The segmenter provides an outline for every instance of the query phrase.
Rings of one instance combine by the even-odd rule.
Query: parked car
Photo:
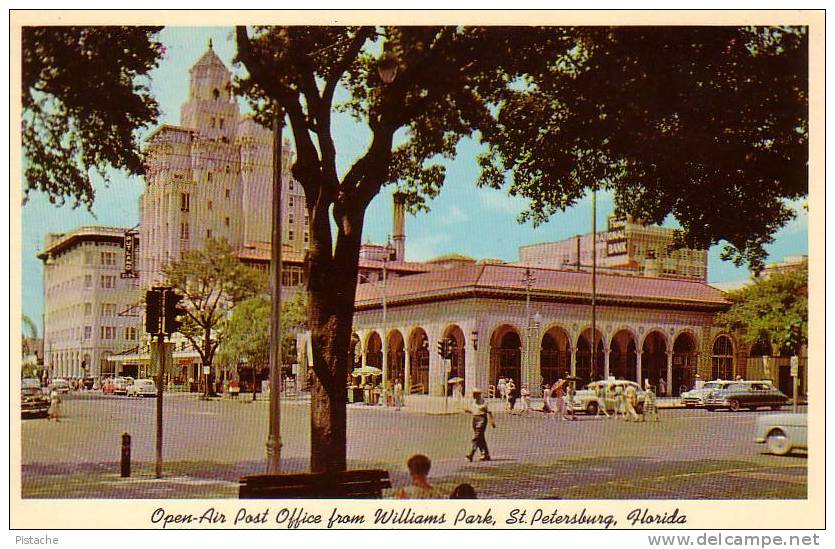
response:
[[[613,412],[615,409],[615,401],[611,396],[619,386],[624,393],[629,386],[636,388],[638,399],[636,410],[639,414],[642,413],[645,397],[645,393],[637,382],[626,380],[610,380],[592,381],[583,389],[576,391],[573,408],[574,412],[584,412],[590,415],[596,415],[598,411],[598,403],[596,393],[598,387],[603,386],[607,397],[605,400],[606,404],[607,412]]]
[[[777,455],[785,455],[795,449],[807,449],[807,414],[793,413],[783,413],[779,414],[766,414],[757,418],[755,433],[755,443],[765,443],[770,453]]]
[[[21,388],[37,388],[42,390],[42,386],[40,380],[36,378],[21,378]]]
[[[133,379],[129,377],[114,377],[112,383],[113,381],[113,394],[120,395],[127,395],[128,389],[132,383]]]
[[[157,389],[153,379],[136,379],[127,389],[127,395],[135,397],[157,397]]]
[[[54,389],[60,393],[67,393],[70,391],[70,387],[69,383],[66,379],[60,378],[54,378],[50,384],[52,389]]]
[[[705,408],[710,411],[723,408],[733,411],[738,411],[743,408],[754,409],[761,407],[770,407],[774,410],[778,410],[788,402],[788,397],[768,382],[762,381],[744,381],[733,383],[722,389],[715,390],[708,394],[705,400]]]
[[[687,408],[702,407],[705,405],[705,400],[708,394],[716,390],[723,389],[736,382],[729,380],[715,380],[713,381],[705,382],[702,386],[682,393],[680,397],[682,402]]]
[[[21,411],[22,417],[32,416],[39,417],[46,417],[50,406],[50,400],[43,392],[39,383],[37,387],[27,386],[22,387],[21,392]]]

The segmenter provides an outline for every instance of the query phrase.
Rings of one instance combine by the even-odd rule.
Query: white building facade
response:
[[[107,356],[140,346],[142,336],[142,318],[135,311],[135,305],[140,299],[139,278],[121,278],[125,267],[124,239],[127,228],[89,226],[79,228],[64,234],[49,234],[43,250],[38,256],[44,263],[44,363],[51,377],[66,377],[70,378],[97,377],[108,372]]]

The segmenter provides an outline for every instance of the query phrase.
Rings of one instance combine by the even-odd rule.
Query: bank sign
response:
[[[607,247],[607,256],[618,256],[627,254],[626,217],[610,217],[608,221],[608,231],[606,243]]]

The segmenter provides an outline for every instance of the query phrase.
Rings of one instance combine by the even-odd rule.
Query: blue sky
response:
[[[547,223],[536,228],[529,224],[519,225],[515,218],[525,207],[525,201],[494,190],[476,188],[477,168],[475,157],[478,147],[466,139],[459,145],[457,159],[447,163],[447,179],[442,194],[430,204],[431,212],[407,217],[407,260],[423,260],[453,252],[480,258],[518,260],[518,246],[556,240],[591,231],[591,201],[588,197],[566,212],[557,214]],[[99,184],[92,214],[83,208],[55,207],[42,195],[34,192],[22,212],[23,311],[41,327],[43,301],[42,264],[36,257],[48,232],[65,232],[81,225],[107,225],[131,227],[138,223],[138,200],[144,186],[143,179],[116,173],[109,188]],[[178,123],[180,106],[186,100],[188,92],[188,69],[205,52],[210,36],[218,56],[230,67],[235,50],[231,28],[198,28],[170,27],[162,30],[161,39],[167,48],[166,56],[152,75],[151,87],[161,106],[161,123]],[[778,261],[787,255],[808,254],[808,226],[806,212],[801,209],[798,218],[777,233],[775,243],[769,247],[770,261]],[[345,170],[366,147],[368,134],[345,115],[336,115],[334,126],[341,170]],[[363,239],[382,243],[391,232],[391,189],[387,189],[373,201],[367,213]],[[709,251],[709,282],[742,281],[749,276],[747,270],[719,260],[721,246],[716,246]],[[598,195],[598,228],[604,227],[606,218],[613,210],[612,196]]]

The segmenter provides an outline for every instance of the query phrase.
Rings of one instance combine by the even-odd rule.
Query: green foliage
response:
[[[90,173],[93,169],[108,183],[107,169],[111,167],[133,174],[144,173],[139,147],[138,130],[155,122],[159,113],[157,102],[149,93],[147,75],[156,66],[164,50],[154,37],[161,27],[89,27],[52,26],[48,27],[24,27],[22,31],[22,136],[26,194],[33,189],[45,192],[52,202],[63,204],[68,197],[91,208],[95,196]]]
[[[801,267],[772,274],[767,277],[760,278],[753,284],[728,294],[733,304],[728,311],[718,316],[717,323],[731,330],[739,331],[747,344],[752,345],[760,341],[768,341],[777,348],[787,348],[790,338],[792,324],[799,324],[801,328],[801,342],[805,344],[808,334],[808,264]]]
[[[267,286],[266,275],[260,271],[242,264],[236,257],[232,248],[226,240],[209,238],[203,248],[188,251],[177,261],[164,266],[163,270],[167,284],[173,287],[185,297],[181,303],[187,313],[180,331],[200,355],[204,364],[211,364],[216,350],[223,337],[223,326],[228,316],[228,310],[246,299],[264,292]]]
[[[224,326],[223,333],[223,343],[218,351],[218,359],[226,365],[236,364],[242,357],[246,357],[249,363],[265,367],[269,361],[269,343],[271,302],[269,296],[259,295],[241,302],[233,307],[231,316]],[[295,349],[295,335],[306,327],[307,319],[306,294],[300,290],[291,298],[282,303],[281,314],[281,342],[282,364],[289,365],[297,360]]]
[[[596,27],[566,30],[577,38],[577,47],[564,59],[544,63],[522,88],[503,90],[497,111],[498,129],[482,139],[490,147],[481,162],[487,169],[481,183],[501,186],[506,169],[513,172],[509,192],[530,198],[532,209],[522,217],[538,223],[575,203],[591,187],[613,190],[618,211],[660,224],[670,214],[683,226],[678,244],[703,249],[725,240],[724,258],[759,269],[774,233],[795,215],[786,202],[808,195],[808,42],[806,28],[666,27]]]
[[[251,73],[238,84],[264,121],[273,115],[277,103],[288,114],[299,154],[294,172],[314,200],[318,188],[334,189],[323,196],[336,204],[336,213],[365,206],[384,184],[396,183],[406,195],[410,209],[419,209],[439,193],[446,177],[441,158],[453,158],[461,138],[476,137],[484,146],[479,184],[502,188],[509,179],[509,193],[529,198],[531,209],[522,216],[538,224],[577,202],[592,187],[613,190],[618,211],[657,223],[672,215],[683,226],[678,244],[701,248],[725,241],[725,258],[760,269],[771,235],[795,215],[787,203],[808,193],[808,39],[806,27],[713,27],[256,27],[251,39],[239,28],[239,55]],[[367,152],[341,178],[337,178],[330,124],[332,108],[349,112],[374,135]],[[381,49],[395,55],[399,69],[393,84],[383,84],[377,70]],[[342,103],[334,103],[334,91],[339,84],[348,92]]]

